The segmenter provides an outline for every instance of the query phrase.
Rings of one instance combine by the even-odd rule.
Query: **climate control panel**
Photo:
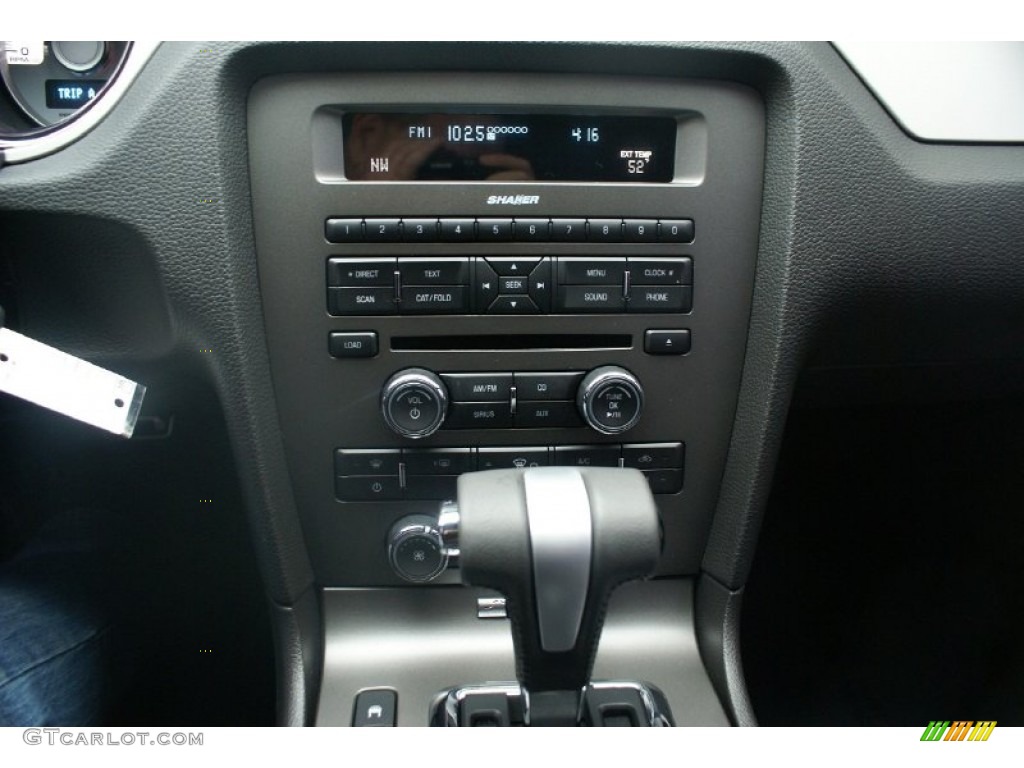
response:
[[[589,427],[608,436],[625,432],[639,423],[643,407],[643,389],[636,376],[621,367],[608,365],[587,372],[526,372],[438,373],[422,368],[407,368],[392,375],[381,389],[381,413],[386,424],[395,434],[412,439],[428,437],[441,429]]]

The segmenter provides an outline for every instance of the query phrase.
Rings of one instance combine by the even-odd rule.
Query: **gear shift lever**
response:
[[[656,508],[645,477],[631,469],[555,467],[467,473],[459,478],[457,512],[451,505],[443,509],[439,522],[442,538],[449,550],[458,549],[462,579],[465,584],[491,588],[505,594],[511,622],[519,683],[529,691],[532,710],[558,699],[547,692],[572,692],[568,700],[577,708],[579,692],[588,684],[610,594],[622,582],[651,575],[661,548]]]

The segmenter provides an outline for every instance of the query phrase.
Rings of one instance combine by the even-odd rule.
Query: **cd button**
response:
[[[518,400],[573,400],[576,396],[579,384],[583,377],[584,373],[570,372],[537,373],[529,372],[516,372],[515,377],[515,382]]]

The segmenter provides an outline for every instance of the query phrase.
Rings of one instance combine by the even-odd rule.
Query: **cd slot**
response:
[[[492,351],[515,350],[597,350],[620,349],[627,350],[632,348],[632,334],[525,334],[509,335],[487,334],[476,335],[395,336],[391,338],[391,351],[396,352],[419,351]]]

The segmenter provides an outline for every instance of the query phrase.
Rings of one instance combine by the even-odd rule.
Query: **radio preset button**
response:
[[[447,242],[467,242],[475,239],[475,219],[469,218],[441,218],[440,225],[441,240]]]
[[[328,288],[328,294],[329,312],[334,315],[372,315],[393,314],[397,312],[394,300],[394,287],[370,287],[368,288]]]
[[[449,285],[462,285],[468,283],[469,275],[469,260],[465,258],[403,258],[398,259],[398,269],[401,275],[403,285],[410,286]]]
[[[395,259],[353,260],[345,258],[329,258],[328,263],[328,285],[334,287],[393,286],[394,282]]]
[[[559,287],[559,299],[557,309],[566,312],[595,313],[622,312],[626,308],[621,285],[593,286],[564,285]]]
[[[602,242],[606,243],[621,242],[623,239],[623,221],[620,219],[588,219],[587,224],[587,239],[592,242]]]
[[[437,219],[429,218],[412,218],[402,220],[402,239],[407,242],[434,242],[438,240],[438,235],[439,223]]]
[[[514,220],[513,233],[514,240],[522,242],[537,242],[550,240],[550,220],[533,218],[525,219],[517,218]]]
[[[468,312],[465,286],[439,286],[431,287],[403,286],[401,294],[400,313],[405,314],[456,314]]]
[[[664,219],[659,222],[659,242],[686,243],[693,242],[695,233],[693,220],[687,219],[672,220]]]
[[[628,242],[656,242],[658,235],[658,221],[653,219],[625,219],[624,224],[625,240]]]
[[[338,243],[363,242],[363,219],[334,218],[325,220],[325,237],[329,242]]]
[[[395,242],[401,240],[401,223],[399,218],[373,218],[365,220],[365,239],[369,242]]]
[[[558,258],[558,268],[559,280],[560,284],[579,285],[622,285],[626,268],[626,258],[566,258]]]
[[[580,242],[586,240],[586,220],[581,218],[557,218],[552,220],[552,240],[562,242]]]
[[[508,241],[512,241],[512,226],[513,220],[510,218],[482,218],[477,220],[477,236],[480,241],[488,241],[493,242]]]

